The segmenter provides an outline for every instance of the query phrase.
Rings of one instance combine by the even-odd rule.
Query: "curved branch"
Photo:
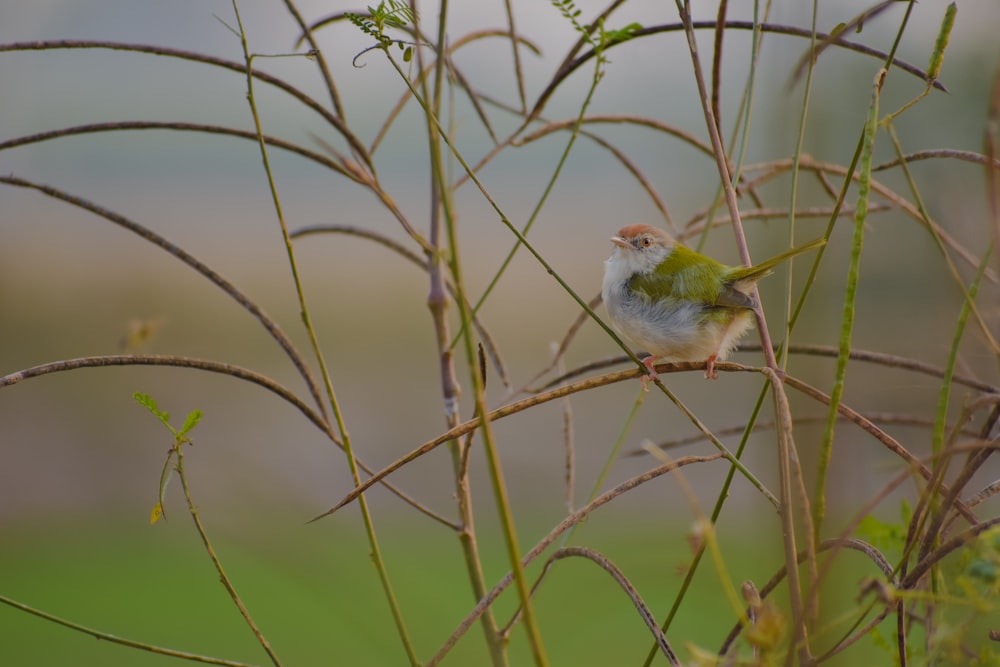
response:
[[[865,413],[865,417],[874,423],[919,427],[929,430],[934,427],[934,420],[917,415],[885,412]],[[705,441],[707,437],[702,433],[693,434],[655,443],[650,446],[663,452],[664,451]],[[746,430],[746,424],[740,423],[726,427],[713,429],[713,433],[720,437],[742,435]],[[827,416],[811,416],[797,417],[793,420],[795,425],[825,423]],[[632,458],[649,456],[651,451],[647,448],[630,450],[622,454],[620,458]],[[758,420],[754,425],[753,432],[773,431],[775,427],[775,422]],[[962,428],[961,433],[971,436],[976,434],[971,428]],[[838,420],[848,421],[847,417],[838,414]]]
[[[474,90],[460,69],[454,63],[453,54],[460,48],[474,41],[490,37],[506,37],[510,35],[509,31],[501,30],[482,30],[465,35],[447,45],[446,62],[449,73],[454,76],[456,83],[464,90],[492,141],[498,143],[495,134],[481,103],[482,99],[490,100]],[[381,143],[389,129],[409,101],[414,98],[408,89],[400,97],[389,113],[372,142],[370,150],[373,153]],[[421,72],[413,77],[413,81],[418,81],[432,72],[437,65],[429,63]],[[518,37],[517,41],[522,43],[537,55],[541,53],[538,47],[524,38]],[[515,115],[522,115],[523,111],[514,111]]]
[[[941,158],[954,159],[981,165],[987,165],[1000,170],[1000,159],[993,158],[973,151],[966,151],[950,149],[929,149],[908,154],[896,159],[872,167],[872,171],[886,170],[904,163]]]
[[[571,129],[578,123],[582,125],[591,124],[618,124],[635,125],[652,129],[675,137],[688,144],[710,157],[715,157],[712,148],[690,133],[658,120],[639,116],[623,115],[599,115],[585,117],[581,119],[574,118],[561,121],[551,121],[539,129],[521,138],[511,141],[514,146],[522,146],[550,133],[566,129]]]
[[[891,580],[893,579],[893,567],[879,550],[872,545],[855,538],[825,540],[817,547],[816,552],[820,553],[835,548],[845,548],[857,551],[866,555],[877,566],[884,576]],[[763,599],[773,592],[777,587],[787,576],[787,566],[783,564],[759,592],[759,597]],[[725,655],[730,649],[732,645],[744,627],[738,622],[727,636],[719,650],[719,655]],[[800,565],[805,561],[808,555],[804,549],[797,554],[797,561]]]
[[[852,348],[849,358],[853,360],[884,365],[884,366],[912,371],[940,379],[944,377],[944,371],[939,367],[906,357],[873,351]],[[525,390],[539,393],[564,383],[568,380],[594,370],[599,370],[631,361],[629,357],[622,355],[596,361],[573,369],[557,377],[537,390]],[[822,345],[792,344],[788,353],[836,358],[839,352],[835,347]],[[988,394],[1000,394],[1000,386],[994,385],[956,373],[952,378],[953,382]],[[740,344],[736,349],[737,352],[761,351],[759,343]]]
[[[17,187],[36,190],[54,198],[91,212],[112,222],[132,232],[167,252],[192,268],[222,290],[258,320],[265,329],[284,351],[305,381],[312,397],[325,417],[324,403],[317,384],[308,368],[292,342],[276,322],[272,319],[253,301],[244,294],[234,285],[183,249],[143,226],[119,214],[88,201],[52,187],[32,182],[12,176],[0,176],[0,182]]]
[[[336,113],[341,118],[345,117],[344,111],[336,85],[322,52],[314,38],[311,29],[305,21],[301,13],[292,0],[283,0],[286,7],[293,19],[303,32],[296,44],[301,44],[302,40],[308,41],[314,58],[331,98],[331,102]]]
[[[686,465],[708,462],[725,459],[720,453],[714,455],[685,457],[668,462],[630,479],[602,494],[586,505],[562,520],[522,558],[522,565],[526,567],[535,560],[564,533],[575,525],[585,520],[592,512],[623,494],[638,486]],[[508,572],[472,610],[438,650],[432,658],[425,663],[425,667],[433,667],[439,663],[462,636],[513,581],[512,573]]]
[[[296,408],[335,444],[344,446],[324,417],[317,413],[290,390],[266,376],[240,366],[207,360],[186,357],[165,355],[105,355],[57,361],[26,368],[0,377],[0,389],[13,385],[25,380],[53,373],[86,368],[141,365],[174,367],[192,369],[225,375],[253,383],[275,394]],[[431,518],[456,530],[458,526],[424,506],[389,484],[384,483],[385,487],[407,503]],[[358,466],[371,476],[372,469],[359,460]]]
[[[474,417],[425,443],[396,460],[381,470],[372,477],[353,489],[340,500],[335,506],[311,519],[312,523],[335,512],[355,500],[373,484],[389,475],[410,462],[432,451],[442,444],[459,438],[477,429],[481,423],[480,417]],[[632,377],[637,377],[646,371],[635,368],[585,380],[503,406],[489,413],[486,419],[493,422],[525,410],[531,407],[589,389],[620,381]]]
[[[65,619],[6,597],[0,594],[0,602],[9,606],[90,636],[96,639],[152,653],[205,664],[220,665],[226,667],[253,667],[250,664],[191,653],[136,641],[94,629]]]
[[[564,79],[595,55],[592,49],[582,54],[558,70],[552,80],[540,95],[528,117],[535,118]],[[812,31],[799,27],[767,23],[755,24],[751,21],[743,21],[727,20],[724,25],[725,29],[748,30],[760,29],[760,31],[810,39],[814,38]],[[816,32],[815,39],[885,61],[888,57],[888,53],[858,43],[852,42],[824,33]],[[620,45],[629,43],[641,37],[661,33],[682,31],[685,27],[680,22],[642,28],[634,31],[631,39],[624,42],[612,43],[607,46],[607,51]],[[891,64],[929,83],[929,78],[926,72],[902,60],[894,58]],[[716,21],[692,21],[692,27],[697,30],[702,29],[716,30]],[[932,86],[947,93],[946,88],[935,79]]]
[[[0,44],[0,52],[69,49],[103,49],[124,51],[176,58],[216,66],[243,74],[247,71],[244,63],[222,59],[196,52],[166,47],[98,40],[41,40],[30,42],[20,42]],[[283,80],[255,69],[252,73],[254,78],[274,86],[286,92],[320,115],[337,130],[369,168],[373,169],[370,155],[364,146],[348,128],[341,118],[331,113],[317,102],[301,91]]]
[[[188,132],[199,132],[239,137],[257,142],[258,138],[255,132],[217,125],[181,122],[139,121],[111,121],[106,122],[80,125],[28,135],[0,142],[0,151],[21,146],[69,136],[103,132],[154,129]],[[340,164],[323,155],[282,139],[265,135],[263,139],[268,144],[297,154],[322,165],[358,183],[366,184],[366,182]]]
[[[123,354],[86,357],[51,362],[30,367],[0,377],[0,389],[19,383],[25,380],[53,373],[69,371],[84,368],[139,365],[166,366],[194,369],[225,375],[253,383],[275,394],[298,409],[305,417],[337,444],[342,445],[338,437],[332,432],[325,419],[304,402],[293,392],[282,385],[259,373],[239,366],[208,360],[178,356],[142,354]]]
[[[940,379],[944,378],[944,370],[940,367],[907,357],[874,351],[852,348],[849,356],[851,360],[877,364],[891,368],[907,370]],[[801,344],[794,344],[789,347],[789,353],[796,354],[836,358],[839,352],[837,348],[832,346]],[[1000,394],[1000,386],[994,385],[963,375],[955,374],[952,378],[953,382],[985,393]],[[742,351],[759,350],[759,345],[741,345],[738,349]]]
[[[356,14],[357,12],[344,11],[332,14],[315,20],[307,25],[308,32],[313,32],[328,25],[345,20],[349,14]],[[302,33],[297,38],[295,42],[295,48],[299,48],[306,39],[306,33]]]
[[[925,219],[920,210],[889,187],[878,181],[870,179],[870,188],[891,202],[907,215],[921,225],[930,224],[932,228],[932,233],[940,238],[944,245],[953,250],[971,267],[978,267],[980,259],[965,248],[951,235],[933,220]],[[768,181],[793,168],[794,162],[790,157],[767,162],[744,166],[743,172],[764,171],[762,175],[744,185],[744,187],[751,188]],[[843,177],[847,177],[847,168],[843,165],[818,161],[803,154],[799,162],[799,168],[819,173],[828,172]],[[997,273],[987,268],[985,275],[991,282],[997,282]],[[851,180],[860,180],[860,173],[856,170],[851,176]]]
[[[868,419],[845,404],[839,403],[838,412],[870,435],[907,464],[908,468],[915,470],[926,480],[930,481],[933,477],[933,473],[917,458],[895,439]],[[806,395],[826,405],[830,405],[830,397],[818,389],[792,376],[786,376],[785,383]],[[957,510],[972,524],[977,524],[978,520],[972,510],[960,500],[956,499],[955,504]],[[941,483],[940,488],[943,494],[949,494],[951,488]]]
[[[369,479],[354,488],[335,505],[326,511],[310,519],[310,523],[332,514],[355,500],[375,483],[416,459],[432,451],[442,444],[461,437],[476,430],[482,422],[477,416],[461,424],[425,443],[389,464]],[[490,412],[486,418],[491,422],[510,416],[534,406],[590,389],[646,375],[646,370],[638,368],[610,373],[564,386],[505,405]],[[659,374],[705,369],[705,362],[657,363],[654,369]],[[716,368],[724,372],[759,372],[759,369],[728,362],[716,362]],[[721,444],[714,442],[728,461],[739,463]],[[769,491],[761,485],[757,487],[773,504],[777,502]],[[682,412],[690,417],[683,407],[679,406]]]
[[[581,557],[595,563],[608,573],[623,590],[630,599],[647,627],[653,635],[657,644],[670,663],[676,667],[680,667],[681,663],[672,649],[650,610],[638,592],[617,566],[606,557],[595,550],[585,547],[573,546],[558,549],[549,559],[545,566],[545,572],[549,569],[550,565],[557,560],[573,557]]]

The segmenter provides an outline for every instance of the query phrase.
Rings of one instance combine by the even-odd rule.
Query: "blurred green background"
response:
[[[130,396],[148,392],[179,422],[190,409],[205,412],[186,460],[196,503],[231,575],[268,638],[289,664],[401,664],[404,659],[369,556],[356,506],[310,526],[303,522],[336,502],[352,486],[344,458],[299,412],[256,387],[200,372],[160,368],[107,368],[51,375],[2,389],[0,401],[0,594],[88,626],[137,640],[256,663],[265,661],[205,559],[176,484],[168,496],[168,523],[148,526],[170,437]],[[132,321],[153,319],[161,326],[144,351],[219,360],[259,370],[305,396],[305,387],[279,349],[247,313],[177,260],[103,219],[33,192],[0,188],[0,375],[49,361],[116,352]],[[0,172],[54,186],[126,215],[193,253],[260,303],[304,351],[308,348],[257,147],[246,140],[174,132],[120,132],[71,137],[0,152]],[[438,434],[444,426],[425,274],[379,247],[355,238],[307,237],[295,244],[311,310],[359,457],[377,469]],[[252,128],[242,75],[173,59],[102,50],[0,52],[0,141],[82,123],[123,120],[177,120]],[[944,364],[961,298],[928,234],[913,220],[894,212],[870,216],[854,340],[857,346]],[[628,222],[664,223],[633,178],[605,151],[580,138],[530,238],[579,295],[597,294],[610,234]],[[100,39],[171,46],[240,61],[239,42],[215,17],[234,23],[229,2],[64,2],[0,3],[0,43],[50,39]],[[377,489],[369,495],[391,573],[420,656],[431,655],[473,605],[457,544],[448,531]],[[678,587],[694,510],[667,476],[619,499],[593,516],[576,537],[618,562],[661,619]],[[991,79],[999,57],[1000,10],[992,0],[962,2],[941,77],[951,93],[936,92],[897,121],[905,151],[938,148],[980,151]],[[542,628],[555,664],[638,664],[651,642],[627,600],[593,564],[572,561],[559,566],[538,598]],[[616,47],[589,113],[651,116],[703,137],[704,130],[682,34],[673,33]],[[481,313],[519,386],[543,367],[579,308],[523,251]],[[550,404],[495,425],[524,550],[565,516],[561,406]],[[817,66],[805,150],[818,160],[847,164],[863,124],[878,60],[831,51]],[[397,224],[368,192],[296,156],[270,151],[288,224],[352,224],[408,242]],[[714,164],[685,144],[631,126],[597,127],[646,173],[680,226],[710,203],[719,182]],[[352,129],[369,143],[404,88],[376,52],[351,62],[369,41],[347,24],[319,33]],[[165,664],[170,660],[110,645],[0,605],[0,664]],[[766,37],[747,163],[789,156],[795,145],[803,84],[788,90],[788,76],[806,41]],[[950,235],[978,254],[989,240],[981,166],[937,159],[911,165],[930,213]],[[780,527],[771,508],[739,478],[719,527],[732,580],[764,582],[781,564]],[[428,177],[423,120],[410,104],[375,155],[380,181],[420,231],[427,229]],[[588,494],[637,396],[638,386],[627,382],[574,397],[578,506]],[[869,438],[843,425],[831,469],[832,535],[901,468]],[[503,153],[479,174],[508,217],[520,226],[536,204],[568,137],[564,134]],[[940,383],[932,378],[853,365],[844,400],[859,409],[932,416]],[[512,242],[478,192],[467,186],[456,197],[467,280],[476,295],[486,286]],[[669,378],[678,395],[713,429],[745,423],[759,378],[727,374],[713,384],[694,372]],[[836,344],[851,228],[847,219],[835,233],[796,341]],[[576,36],[549,3],[514,3],[520,31],[543,49],[540,57],[524,55],[529,104],[546,84]],[[716,574],[705,565],[669,638],[715,649],[732,623]],[[315,148],[314,135],[342,147],[322,119],[273,89],[256,87],[265,131]],[[517,98],[507,42],[493,39],[465,47],[455,58],[466,77],[511,103]],[[451,461],[442,449],[399,471],[394,482],[437,510],[453,517]],[[297,32],[282,4],[257,1],[240,6],[253,52],[291,53]],[[508,571],[479,448],[471,466],[488,585]],[[662,396],[649,395],[624,448],[693,434],[693,428]],[[745,75],[749,33],[727,33],[722,120],[732,128]],[[927,2],[916,10],[897,55],[923,68],[944,8]],[[505,25],[501,3],[454,3],[451,36]],[[259,60],[257,65],[326,101],[314,64],[302,57]],[[490,143],[466,101],[456,95],[456,145],[474,163]],[[549,120],[571,119],[578,111],[592,71],[584,65],[545,107]],[[962,347],[959,370],[997,384],[996,360],[972,329]],[[569,368],[619,353],[590,321],[568,351]],[[746,223],[752,253],[764,259],[787,242],[784,220]],[[704,512],[711,508],[725,470],[719,463],[684,470]],[[672,6],[640,1],[615,14],[616,25],[674,23]],[[747,465],[769,485],[777,484],[772,439],[765,432],[752,440]],[[896,70],[890,77],[881,108],[892,110],[921,91],[921,82]],[[857,40],[887,50],[903,7],[865,25]],[[834,362],[793,358],[790,371],[828,391]],[[848,556],[830,594],[849,600],[866,568]],[[479,627],[471,630],[447,664],[476,664],[484,658]],[[822,2],[819,30],[829,30],[868,5]],[[605,489],[655,465],[647,456],[616,461]],[[929,452],[929,432],[899,425],[888,430],[918,454]],[[782,318],[783,276],[761,286],[770,321]],[[738,260],[726,227],[709,237],[707,252],[732,264]],[[779,2],[771,21],[808,27],[808,7]],[[989,324],[997,331],[999,292],[991,282],[979,297]],[[820,430],[796,428],[797,442],[809,471]],[[299,5],[308,20],[358,6],[312,2]],[[804,176],[800,206],[827,206],[813,178]],[[787,178],[762,188],[770,206],[787,207]],[[797,239],[819,236],[826,220],[801,219]],[[521,631],[513,632],[512,665],[528,659]],[[798,415],[822,416],[824,409],[793,396]],[[492,111],[501,137],[517,126],[511,117]],[[500,623],[514,610],[512,595],[497,604]],[[496,406],[506,393],[492,377],[488,396]],[[898,170],[876,177],[902,190]],[[879,140],[876,161],[893,157],[887,141]],[[879,511],[895,520],[898,494]],[[675,454],[710,453],[707,445],[690,445]],[[420,4],[426,21],[436,16],[437,3]],[[747,353],[734,360],[757,364],[760,355]],[[461,414],[472,415],[466,390]]]

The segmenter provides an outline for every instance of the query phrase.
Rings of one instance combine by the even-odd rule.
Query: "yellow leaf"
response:
[[[157,503],[153,508],[151,513],[150,520],[150,525],[155,525],[163,516],[163,509],[161,504]]]
[[[122,352],[127,353],[134,353],[138,351],[153,339],[165,323],[166,319],[161,316],[140,320],[133,320],[128,323],[126,332],[122,337],[120,341],[120,347]]]

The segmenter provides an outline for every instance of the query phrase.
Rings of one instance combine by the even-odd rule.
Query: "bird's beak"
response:
[[[615,245],[624,248],[630,248],[631,244],[623,238],[618,236],[614,236],[609,239]]]

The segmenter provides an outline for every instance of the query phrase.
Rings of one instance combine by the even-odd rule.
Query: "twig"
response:
[[[229,594],[236,607],[261,646],[276,667],[281,667],[281,662],[249,612],[224,568],[202,523],[192,497],[184,467],[184,454],[183,449],[186,443],[180,439],[173,447],[176,454],[176,470],[182,485],[184,495],[190,514],[207,553],[219,576],[220,581]]]
[[[221,362],[169,355],[128,354],[85,357],[47,363],[27,368],[0,377],[0,388],[16,384],[22,381],[52,373],[69,371],[84,368],[139,365],[168,366],[206,371],[220,374],[251,382],[275,394],[296,408],[335,444],[342,446],[340,439],[333,431],[328,421],[288,389],[267,377],[245,368]],[[454,529],[454,522],[434,512],[392,485],[384,484],[386,488],[409,505],[436,521]],[[359,466],[367,475],[372,473],[371,468],[359,460]]]
[[[190,661],[227,667],[253,667],[251,664],[185,652],[136,641],[94,629],[65,619],[14,600],[0,594],[0,602],[9,606],[90,636],[98,640],[117,644],[131,648]]]

